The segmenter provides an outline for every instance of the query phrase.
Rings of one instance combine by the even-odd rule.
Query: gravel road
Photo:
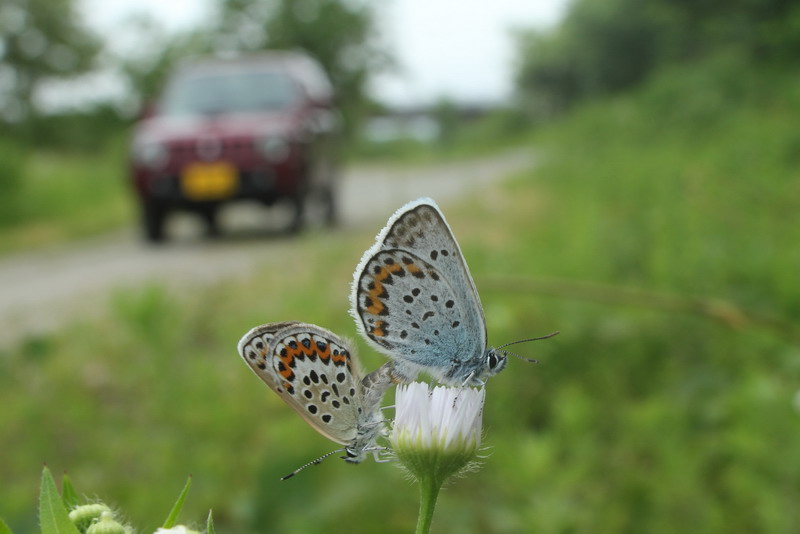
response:
[[[300,243],[290,239],[274,239],[268,248],[263,242],[271,237],[269,215],[263,208],[243,206],[222,212],[223,237],[214,240],[203,237],[202,227],[191,217],[177,217],[170,222],[169,233],[172,239],[164,246],[148,246],[141,241],[136,228],[125,229],[100,237],[0,259],[0,347],[9,346],[29,336],[47,333],[77,318],[103,313],[110,291],[155,283],[196,287],[229,277],[245,275],[274,256],[278,246],[282,256]],[[339,193],[341,224],[338,233],[366,227],[378,228],[384,219],[405,202],[423,196],[430,196],[441,202],[446,202],[467,191],[486,186],[534,163],[534,154],[520,150],[488,158],[432,166],[401,168],[352,168],[344,175]]]

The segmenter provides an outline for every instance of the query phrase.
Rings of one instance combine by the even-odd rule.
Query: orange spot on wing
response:
[[[384,321],[377,321],[374,327],[372,327],[371,332],[374,336],[381,337],[385,337],[386,333],[384,329],[385,323]]]
[[[385,308],[384,304],[378,300],[372,299],[372,305],[366,308],[367,312],[374,315],[379,315],[381,311]]]
[[[330,359],[331,355],[330,344],[326,344],[324,351],[320,349],[316,342],[313,342],[312,346],[316,351],[318,355],[321,360],[326,361]]]
[[[283,369],[278,373],[287,380],[294,380],[294,373],[292,369],[292,366],[296,357],[298,356],[300,351],[297,349],[293,349],[288,345],[284,345],[285,354],[280,354],[280,359],[283,364]]]
[[[347,363],[348,363],[349,359],[349,354],[345,351],[343,351],[338,354],[333,354],[332,358],[334,363],[338,364]]]
[[[380,299],[385,290],[383,282],[393,274],[402,271],[403,267],[398,264],[390,264],[382,267],[378,273],[373,276],[373,287],[368,294],[371,304],[366,309],[367,312],[374,315],[380,315],[386,307]]]
[[[298,350],[304,354],[305,356],[309,356],[315,353],[316,351],[316,344],[312,341],[313,342],[309,343],[309,347],[307,348],[301,343],[298,344]]]

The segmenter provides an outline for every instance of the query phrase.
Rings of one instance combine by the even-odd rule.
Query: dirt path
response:
[[[111,291],[154,283],[196,287],[227,277],[244,275],[272,257],[290,252],[290,247],[301,246],[298,240],[271,237],[265,210],[245,206],[222,214],[223,237],[215,240],[205,239],[198,224],[191,218],[176,218],[169,228],[172,238],[166,246],[153,247],[143,244],[134,228],[90,240],[75,242],[41,251],[16,255],[0,260],[0,346],[6,346],[32,335],[43,334],[79,317],[102,313]],[[533,164],[534,154],[518,151],[479,160],[405,169],[353,168],[344,176],[340,194],[342,226],[338,231],[345,232],[371,224],[377,229],[382,220],[405,202],[421,196],[430,196],[441,202],[446,202],[472,189],[485,186]],[[264,241],[271,238],[270,247],[264,246]]]

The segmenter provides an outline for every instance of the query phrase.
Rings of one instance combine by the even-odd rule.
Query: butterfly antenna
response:
[[[346,449],[342,448],[343,449],[338,449],[325,454],[318,458],[312,461],[307,463],[296,469],[288,475],[281,477],[281,481],[286,480],[294,476],[304,469],[313,465],[317,465],[329,457],[337,453],[346,452]]]
[[[496,350],[500,350],[504,354],[508,355],[512,355],[522,360],[532,363],[538,363],[538,360],[524,357],[510,351],[502,350],[505,346],[506,347],[517,344],[533,341],[547,339],[555,336],[561,333],[560,331],[556,331],[547,335],[539,337],[525,339],[507,343],[496,348]]]

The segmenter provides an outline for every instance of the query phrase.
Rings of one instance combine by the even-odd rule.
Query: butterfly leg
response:
[[[485,386],[486,381],[478,378],[476,378],[476,371],[472,371],[466,378],[462,383],[460,387],[476,386],[481,387]]]
[[[392,455],[391,456],[392,450],[387,447],[380,447],[372,450],[374,461],[377,463],[388,463],[396,460],[396,458]],[[389,456],[383,457],[381,456],[381,452],[382,453]]]

